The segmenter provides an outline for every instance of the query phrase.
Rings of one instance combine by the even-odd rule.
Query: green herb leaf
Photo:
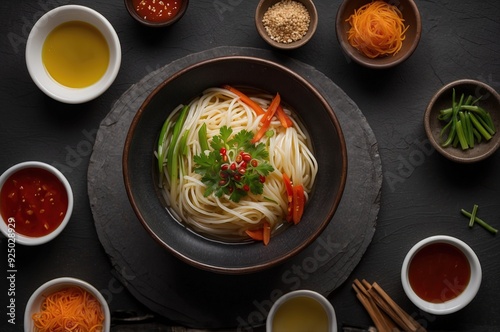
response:
[[[230,127],[224,126],[220,130],[220,134],[213,137],[210,146],[213,150],[208,153],[204,152],[194,157],[195,167],[194,171],[202,176],[201,180],[206,186],[204,193],[205,198],[212,194],[217,197],[221,197],[226,194],[231,201],[238,202],[249,193],[256,195],[262,195],[265,177],[275,169],[268,162],[268,152],[264,143],[260,143],[256,145],[250,142],[254,135],[252,132],[245,130],[240,131],[231,138],[233,131]],[[244,154],[246,161],[242,158]]]
[[[237,148],[244,150],[253,145],[253,144],[250,143],[250,141],[253,137],[253,133],[250,132],[246,130],[241,130],[243,131],[238,132],[228,144],[233,145]]]

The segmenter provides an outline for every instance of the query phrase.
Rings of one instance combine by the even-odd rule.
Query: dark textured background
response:
[[[423,112],[433,93],[444,84],[460,78],[480,79],[500,91],[500,4],[497,0],[475,1],[416,1],[422,16],[422,39],[414,55],[399,67],[381,72],[364,69],[348,61],[340,49],[335,36],[335,17],[340,1],[316,1],[320,21],[316,34],[307,45],[286,55],[313,66],[331,79],[353,99],[366,117],[378,141],[384,177],[377,231],[361,262],[346,282],[329,297],[336,309],[338,321],[366,325],[371,322],[350,288],[354,277],[376,281],[403,307],[431,330],[462,331],[500,331],[500,264],[497,253],[500,249],[500,239],[478,227],[467,229],[467,220],[458,213],[461,208],[471,209],[474,203],[479,204],[479,216],[500,229],[500,153],[477,165],[455,165],[433,151],[427,142],[422,124]],[[25,0],[21,1],[1,1],[0,9],[0,171],[24,160],[40,160],[59,166],[72,184],[77,199],[72,220],[61,236],[51,243],[38,248],[17,247],[16,258],[18,269],[16,284],[16,326],[8,325],[6,313],[6,241],[1,239],[0,270],[0,331],[20,331],[25,303],[33,291],[46,280],[64,275],[74,276],[90,281],[103,292],[112,309],[143,309],[114,277],[111,265],[97,237],[87,196],[87,169],[97,128],[119,97],[132,85],[151,72],[185,55],[221,46],[239,46],[269,49],[256,32],[252,18],[257,0],[192,0],[185,17],[171,28],[156,31],[139,27],[127,14],[122,1]],[[66,105],[51,100],[38,90],[28,75],[24,60],[25,41],[34,22],[49,9],[70,3],[86,5],[102,13],[114,26],[121,40],[123,56],[121,70],[115,82],[106,93],[94,101],[81,105]],[[475,300],[459,313],[443,317],[424,314],[411,304],[404,294],[400,282],[400,267],[406,253],[419,239],[436,234],[447,234],[465,240],[476,252],[483,266],[483,283]]]

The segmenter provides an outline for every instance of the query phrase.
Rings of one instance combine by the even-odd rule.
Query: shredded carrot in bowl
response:
[[[41,311],[32,315],[35,327],[34,331],[39,332],[57,332],[61,331],[84,332],[92,332],[103,331],[104,314],[100,303],[93,295],[79,287],[68,287],[46,296],[41,305]]]
[[[354,12],[346,21],[350,23],[351,27],[348,32],[348,40],[351,45],[370,58],[375,58],[390,55],[395,55],[401,48],[408,26],[405,26],[403,17],[401,11],[395,6],[379,0],[364,5]]]

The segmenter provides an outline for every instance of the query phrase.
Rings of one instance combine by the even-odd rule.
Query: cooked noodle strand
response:
[[[265,144],[269,153],[269,163],[275,169],[266,177],[262,195],[249,194],[236,203],[223,196],[219,198],[214,195],[204,196],[205,187],[200,175],[194,172],[194,156],[202,153],[198,137],[199,130],[205,123],[209,143],[219,133],[222,126],[231,126],[234,135],[243,130],[254,132],[258,131],[260,120],[264,115],[257,116],[253,110],[241,101],[237,95],[223,88],[212,88],[206,90],[201,96],[190,102],[188,115],[180,132],[188,132],[187,149],[181,162],[180,177],[170,181],[165,166],[162,187],[162,193],[173,214],[195,230],[210,236],[232,241],[237,241],[248,238],[244,231],[254,228],[266,219],[274,230],[281,225],[287,212],[288,205],[285,186],[282,179],[282,173],[286,172],[294,183],[303,185],[306,197],[311,190],[318,170],[318,166],[311,150],[310,143],[306,134],[299,123],[294,120],[293,126],[289,128],[283,127],[279,120],[272,120],[269,129],[273,131],[273,135],[263,137],[260,142]],[[271,95],[259,94],[251,96],[263,109],[267,109],[272,99]],[[169,117],[174,121],[182,106],[178,107]],[[171,144],[172,135],[167,135],[163,145]]]

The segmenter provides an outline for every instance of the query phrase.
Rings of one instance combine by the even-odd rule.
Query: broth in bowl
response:
[[[194,230],[210,238],[232,242],[253,239],[268,244],[272,234],[287,223],[298,224],[301,220],[307,200],[312,190],[319,167],[313,153],[310,140],[302,125],[293,116],[279,94],[257,93],[246,93],[228,85],[218,88],[210,88],[186,105],[179,105],[166,120],[162,128],[156,152],[161,193],[173,214]]]

